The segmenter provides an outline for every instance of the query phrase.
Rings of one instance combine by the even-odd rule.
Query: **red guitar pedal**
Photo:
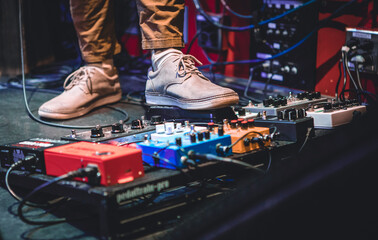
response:
[[[110,186],[108,185],[120,184],[132,181],[136,178],[144,176],[144,170],[142,160],[142,154],[141,150],[132,148],[113,146],[115,145],[87,142],[78,142],[48,149],[44,153],[45,155],[46,175],[59,176],[74,170],[85,167],[89,164],[97,166],[98,169],[101,175],[101,185]]]

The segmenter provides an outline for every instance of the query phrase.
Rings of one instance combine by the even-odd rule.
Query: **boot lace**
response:
[[[63,86],[65,90],[68,90],[72,88],[77,85],[79,85],[82,90],[87,93],[91,93],[93,88],[92,87],[92,81],[91,76],[92,78],[95,68],[96,67],[88,66],[83,66],[69,75],[65,80]]]
[[[196,74],[202,76],[202,74],[199,70],[195,65],[197,63],[201,65],[203,64],[198,60],[198,59],[191,55],[187,54],[181,54],[179,58],[177,59],[179,63],[178,62],[177,72],[180,77],[182,77],[186,75],[187,74]]]

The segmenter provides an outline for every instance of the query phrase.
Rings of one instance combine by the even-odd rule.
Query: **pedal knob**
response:
[[[204,136],[206,140],[209,140],[210,138],[210,133],[207,129],[205,132],[204,130]],[[219,133],[219,128],[218,131]]]
[[[264,107],[268,107],[273,103],[273,99],[271,98],[267,99],[264,99],[263,102]]]
[[[146,134],[144,136],[144,141],[148,141],[149,136]]]
[[[182,145],[182,141],[181,137],[177,137],[175,140],[176,144],[177,145],[181,147]]]
[[[215,125],[214,122],[209,122],[207,127],[209,131],[213,131]]]
[[[165,134],[170,135],[172,135],[173,134],[175,129],[174,124],[173,122],[168,122],[166,123],[165,124]]]
[[[230,125],[231,129],[236,129],[236,126],[238,121],[236,120],[231,120]]]
[[[112,128],[111,133],[123,133],[124,131],[123,126],[124,125],[120,123],[116,123],[112,125]]]
[[[254,122],[256,120],[252,119],[248,119],[247,123],[248,121],[248,128],[252,128],[255,127]]]
[[[249,138],[246,138],[243,140],[244,146],[248,147],[249,146],[251,142]]]
[[[73,130],[72,128],[70,137],[72,138],[76,138],[77,136],[76,130],[74,128]]]
[[[218,136],[223,136],[224,134],[224,130],[222,125],[221,124],[218,128]]]
[[[286,106],[287,104],[287,99],[285,98],[281,98],[281,102],[280,105],[282,106]]]
[[[328,103],[324,104],[323,109],[324,107],[325,112],[326,111],[332,110],[332,103]]]
[[[315,92],[315,97],[316,99],[320,99],[321,97],[321,93],[319,92]]]
[[[131,129],[142,129],[144,127],[141,120],[139,119],[135,119],[137,120],[133,120],[131,123]]]
[[[297,98],[301,100],[305,98],[305,93],[298,93],[297,96]]]
[[[242,123],[241,121],[241,128],[244,130],[248,130],[248,122],[247,121],[243,121]]]
[[[96,125],[96,127],[92,129],[91,130],[91,138],[97,138],[102,137],[104,136],[102,127],[100,125]]]
[[[176,123],[176,132],[183,132],[184,130],[184,128],[183,128],[181,123]]]
[[[288,120],[289,116],[289,111],[293,110],[291,109],[286,109],[282,111],[282,119],[284,120]]]
[[[303,109],[299,109],[297,110],[297,114],[298,120],[300,118],[304,118],[306,115],[306,111]]]
[[[332,102],[332,107],[335,108],[339,108],[340,106],[340,102],[334,102],[333,104]]]
[[[203,132],[198,132],[197,135],[198,141],[203,141],[204,136]]]
[[[295,110],[291,110],[290,112],[289,110],[288,116],[288,120],[291,121],[298,119],[297,118],[297,112]]]
[[[283,120],[285,116],[284,115],[284,111],[278,111],[277,113],[277,117],[279,120]]]
[[[281,105],[281,100],[280,99],[277,99],[273,100],[273,104],[272,102],[273,107],[277,107]]]
[[[312,93],[308,93],[307,95],[307,99],[309,100],[313,100],[315,98],[316,94],[311,92]]]
[[[196,134],[195,133],[191,133],[190,135],[190,139],[191,143],[196,143]]]
[[[163,123],[162,118],[160,115],[153,115],[155,116],[151,116],[150,123],[151,125],[155,125]]]
[[[238,115],[241,116],[245,116],[246,114],[246,110],[243,108],[242,108],[238,111]]]

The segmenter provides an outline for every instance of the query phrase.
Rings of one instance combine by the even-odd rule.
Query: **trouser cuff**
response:
[[[181,48],[185,47],[185,45],[181,37],[179,38],[162,39],[150,40],[143,40],[142,43],[142,48],[146,50],[151,49],[171,48]]]

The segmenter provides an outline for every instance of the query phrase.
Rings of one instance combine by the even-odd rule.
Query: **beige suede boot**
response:
[[[104,64],[83,66],[68,76],[64,83],[64,92],[40,106],[38,113],[41,117],[55,119],[68,119],[81,116],[89,112],[94,108],[119,101],[122,97],[122,93],[116,68],[112,65],[102,63]]]
[[[185,55],[180,51],[170,49],[169,54],[159,58],[163,59],[158,65],[157,67],[151,68],[148,74],[148,78],[145,91],[146,101],[148,105],[162,105],[175,106],[189,110],[200,110],[215,109],[237,104],[239,100],[238,94],[231,89],[219,86],[213,83],[202,74],[195,65],[196,62],[200,64],[200,62],[194,57],[190,55]]]

